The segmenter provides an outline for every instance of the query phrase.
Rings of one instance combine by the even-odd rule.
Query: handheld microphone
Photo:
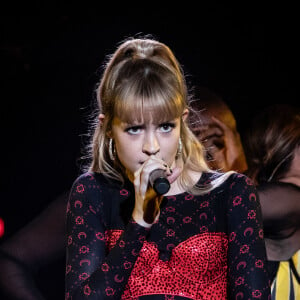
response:
[[[150,174],[149,178],[149,182],[151,186],[155,191],[158,195],[162,195],[168,192],[170,188],[170,183],[166,177],[165,171],[161,169],[154,169]]]

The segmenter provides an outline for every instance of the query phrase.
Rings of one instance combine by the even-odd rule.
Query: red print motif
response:
[[[256,195],[253,193],[252,192],[249,196],[249,200],[252,201],[256,201]]]
[[[240,252],[244,254],[249,252],[249,246],[248,245],[244,245],[240,248]]]
[[[236,237],[236,233],[235,232],[231,232],[229,236],[229,240],[230,242],[234,241]]]
[[[131,252],[131,253],[133,256],[137,256],[139,253],[135,250],[137,249],[133,249]]]
[[[90,260],[86,259],[82,259],[82,261],[81,259],[79,265],[81,266],[86,263],[89,267],[91,263]]]
[[[183,218],[183,223],[190,223],[192,220],[192,218],[187,216],[188,217]]]
[[[124,261],[124,268],[127,269],[131,268],[131,264],[132,266],[131,262],[126,261],[125,263]]]
[[[252,292],[252,296],[255,298],[261,298],[261,296],[262,294],[260,290],[256,290]]]
[[[101,270],[104,272],[108,272],[109,271],[109,267],[107,263],[103,263],[101,267]]]
[[[194,197],[194,195],[190,194],[186,196],[185,195],[185,200],[192,200]]]
[[[80,216],[76,217],[76,221],[75,219],[77,225],[82,225],[84,223],[84,219]]]
[[[247,177],[246,180],[245,180],[247,185],[253,185],[253,184],[250,178]]]
[[[218,299],[226,299],[227,256],[228,242],[225,233],[206,233],[193,236],[176,246],[173,250],[169,261],[164,261],[159,258],[159,252],[155,244],[145,241],[132,271],[125,291],[121,299],[124,300],[135,298],[145,295],[156,294],[165,294],[176,295],[193,299],[203,299],[208,297]],[[215,260],[216,256],[220,259]]]
[[[253,233],[253,228],[249,227],[245,229],[244,232],[244,233],[245,238],[248,234],[250,237]]]
[[[77,208],[77,207],[82,208],[82,202],[80,200],[76,200],[74,203],[74,207]]]
[[[170,237],[174,236],[175,234],[175,233],[172,229],[168,229],[166,233],[167,236]]]
[[[124,240],[121,240],[119,243],[119,247],[124,248],[125,247],[125,243]]]
[[[105,238],[103,233],[101,232],[97,232],[96,234],[96,238],[103,241]]]
[[[86,237],[86,233],[85,232],[82,232],[78,233],[78,239],[84,238],[85,239]]]
[[[166,247],[166,248],[169,252],[171,250],[176,246],[174,244],[168,244]]]
[[[200,219],[204,218],[206,221],[207,217],[207,214],[205,213],[201,213],[199,216]]]
[[[96,212],[94,208],[93,208],[91,204],[89,207],[89,209],[92,213],[96,214]]]
[[[89,248],[88,247],[84,245],[85,246],[83,246],[79,249],[79,253],[84,254],[89,252]]]
[[[167,207],[166,206],[166,211],[169,212],[175,212],[175,208],[171,206]]]
[[[79,193],[83,193],[85,189],[84,188],[83,184],[79,184],[76,188],[76,191]]]
[[[203,201],[200,206],[200,208],[208,207],[209,206],[209,202],[207,201]]]
[[[257,268],[263,268],[264,266],[263,261],[261,260],[256,260],[255,265]]]
[[[238,271],[240,268],[245,269],[247,265],[245,261],[240,261],[242,262],[239,262],[236,268]]]
[[[118,283],[120,283],[124,281],[124,277],[122,276],[120,279],[118,274],[114,276],[114,281]]]
[[[115,290],[110,287],[107,287],[105,290],[107,296],[113,296],[115,292]]]
[[[208,228],[205,226],[203,226],[200,228],[200,232],[203,233],[208,232]]]
[[[256,218],[256,214],[254,210],[250,210],[252,211],[249,211],[248,215],[248,219],[255,219]]]
[[[68,243],[67,241],[69,247],[70,244],[72,244],[72,236],[68,236]]]
[[[89,174],[88,177],[90,181],[94,181],[94,176],[91,174]]]
[[[120,195],[125,196],[129,195],[128,194],[128,191],[126,189],[122,189],[121,191],[120,189]]]
[[[85,285],[84,288],[84,294],[86,295],[90,295],[91,293],[91,288],[87,285]]]
[[[174,224],[175,223],[175,219],[172,217],[168,217],[167,220],[167,224]]]
[[[237,286],[238,285],[244,284],[244,278],[242,277],[238,277],[235,282]]]
[[[233,205],[236,206],[241,204],[242,198],[240,196],[236,196],[233,201]]]
[[[79,275],[79,279],[82,280],[86,280],[89,276],[87,273],[83,273]]]
[[[262,240],[264,238],[264,234],[263,229],[260,229],[259,232],[259,236]]]
[[[143,235],[139,237],[139,240],[142,244],[145,240],[145,235],[144,237]]]

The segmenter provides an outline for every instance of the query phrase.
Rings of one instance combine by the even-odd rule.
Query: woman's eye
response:
[[[175,126],[173,123],[164,123],[166,124],[161,124],[160,127],[160,131],[164,133],[170,132]]]
[[[140,133],[141,131],[141,127],[135,126],[136,127],[131,127],[126,129],[126,133],[127,132],[132,135],[135,135]]]

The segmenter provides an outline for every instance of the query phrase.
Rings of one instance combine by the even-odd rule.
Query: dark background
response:
[[[221,4],[198,4],[194,6],[179,3],[163,9],[151,2],[136,7],[130,3],[90,6],[88,16],[83,14],[75,16],[65,12],[60,15],[54,14],[54,7],[46,4],[39,7],[39,13],[34,16],[2,16],[0,21],[1,123],[1,174],[1,196],[0,217],[5,220],[6,230],[3,241],[35,216],[56,196],[69,188],[80,172],[78,161],[82,147],[82,136],[87,131],[87,117],[95,88],[106,55],[111,54],[122,39],[138,34],[151,34],[171,47],[186,72],[189,86],[204,85],[223,96],[235,114],[241,135],[255,113],[271,103],[298,103],[299,55],[299,19],[296,13],[297,9],[288,3],[284,6],[264,6],[253,3],[228,6]],[[50,294],[48,287],[46,282],[43,288]],[[46,277],[55,274],[48,270]],[[83,9],[90,5],[81,3]]]

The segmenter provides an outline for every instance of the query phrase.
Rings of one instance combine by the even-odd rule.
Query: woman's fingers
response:
[[[134,180],[134,184],[136,188],[136,192],[140,193],[140,195],[144,198],[147,191],[149,187],[149,178],[152,171],[156,169],[161,169],[166,171],[166,175],[170,175],[171,173],[170,169],[167,164],[163,161],[159,159],[154,156],[151,156],[134,174],[135,179]]]
[[[177,167],[173,168],[175,169],[170,169],[173,170],[169,172],[171,173],[167,176],[167,180],[168,179],[170,183],[172,183],[178,178],[182,171],[182,169]]]

